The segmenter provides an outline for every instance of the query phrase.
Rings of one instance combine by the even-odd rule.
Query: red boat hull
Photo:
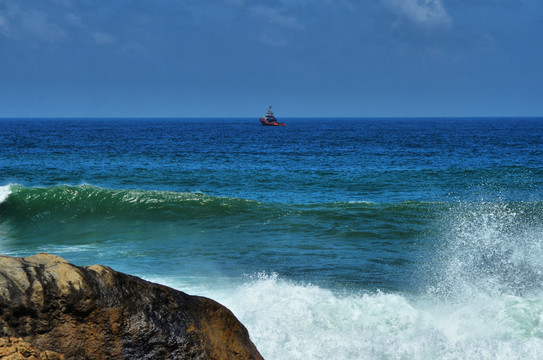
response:
[[[260,118],[260,121],[263,126],[284,126],[287,124],[283,123],[273,122],[269,122],[262,118]]]

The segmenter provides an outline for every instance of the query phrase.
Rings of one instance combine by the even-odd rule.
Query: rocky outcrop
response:
[[[132,276],[117,272],[106,266],[78,267],[57,256],[40,254],[25,258],[0,256],[0,337],[8,350],[14,342],[25,343],[43,358],[60,359],[61,354],[69,359],[263,359],[250,339],[246,329],[227,308],[210,299],[194,296]]]

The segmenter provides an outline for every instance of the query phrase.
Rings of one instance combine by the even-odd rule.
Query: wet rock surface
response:
[[[23,342],[36,351],[35,359],[90,359],[263,359],[250,339],[247,330],[227,308],[210,299],[191,295],[98,265],[78,267],[57,256],[45,254],[39,254],[25,258],[0,256],[0,338],[0,349],[9,348],[1,344],[10,344],[14,341]],[[25,359],[30,357],[12,357]]]

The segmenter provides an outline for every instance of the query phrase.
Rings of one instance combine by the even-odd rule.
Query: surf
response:
[[[265,358],[270,359],[415,359],[419,360],[452,359],[539,359],[543,350],[543,275],[542,206],[541,202],[498,202],[452,203],[436,218],[434,242],[419,248],[419,255],[424,257],[411,275],[418,279],[418,285],[402,291],[393,291],[349,286],[328,288],[311,281],[298,281],[278,273],[256,273],[241,279],[216,279],[210,283],[198,278],[175,278],[167,276],[147,276],[150,280],[216,299],[230,308],[249,330],[255,343]]]
[[[205,279],[191,278],[180,279],[146,276],[149,280],[215,299],[228,307],[247,327],[253,340],[266,359],[401,359],[432,360],[465,358],[488,359],[539,359],[543,348],[543,325],[540,319],[543,315],[543,294],[527,298],[510,295],[491,297],[463,298],[459,303],[428,296],[397,292],[368,291],[359,289],[330,290],[309,282],[292,281],[276,273],[260,273],[247,276],[242,282],[223,279],[208,284]]]

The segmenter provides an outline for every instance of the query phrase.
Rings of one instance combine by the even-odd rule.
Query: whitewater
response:
[[[221,285],[205,286],[193,286],[194,282],[168,278],[148,278],[154,281],[217,299],[231,309],[250,330],[258,349],[270,359],[540,359],[543,349],[543,248],[540,229],[515,223],[517,214],[503,204],[490,206],[486,204],[473,213],[461,206],[461,214],[454,214],[456,223],[451,224],[443,242],[426,270],[432,271],[420,292],[395,292],[367,291],[352,288],[333,291],[308,283],[284,280],[277,273],[252,275],[241,284],[221,289]],[[514,225],[525,227],[519,231],[509,230]]]
[[[253,341],[265,359],[541,359],[543,348],[543,118],[442,119],[281,119],[288,124],[280,128],[264,128],[254,119],[116,119],[1,119],[0,135],[0,254],[22,257],[42,252],[58,255],[79,266],[100,264],[196,295],[210,297],[229,307],[247,328]]]

